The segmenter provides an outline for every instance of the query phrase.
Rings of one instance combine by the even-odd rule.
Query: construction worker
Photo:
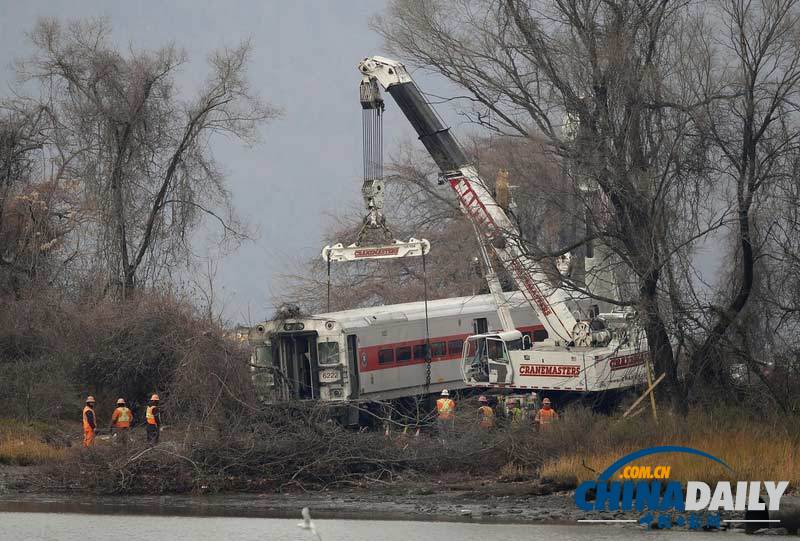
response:
[[[116,435],[116,439],[121,443],[127,443],[129,430],[133,417],[132,411],[126,406],[126,402],[123,398],[119,398],[116,403],[117,406],[112,415],[110,428],[111,428],[112,433]]]
[[[558,415],[556,411],[551,408],[551,402],[549,398],[544,398],[542,402],[542,407],[536,414],[534,422],[538,430],[543,431],[549,430],[551,427],[553,422],[558,419]]]
[[[449,391],[446,389],[442,389],[441,396],[436,402],[437,416],[437,423],[440,434],[446,433],[446,432],[453,427],[455,414],[455,402],[449,398]]]
[[[481,405],[478,409],[479,419],[479,426],[484,429],[489,430],[493,429],[495,425],[495,414],[493,409],[488,404],[488,400],[485,396],[481,396],[477,399]]]
[[[156,445],[158,442],[160,433],[161,423],[160,413],[158,409],[159,397],[157,394],[153,394],[150,399],[150,403],[146,409],[146,424],[147,442],[152,445]]]
[[[521,423],[523,416],[523,412],[521,408],[518,400],[509,398],[506,402],[506,406],[508,415],[513,425],[518,425]]]
[[[83,409],[82,416],[84,435],[83,446],[88,447],[94,444],[97,425],[96,424],[96,419],[94,410],[95,400],[93,396],[88,396],[86,400],[86,404]]]
[[[488,403],[487,405],[493,409],[496,427],[501,427],[505,425],[506,417],[505,411],[503,406],[504,404],[502,400],[495,396],[488,397]]]

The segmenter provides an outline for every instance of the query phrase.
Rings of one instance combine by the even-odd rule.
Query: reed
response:
[[[35,428],[16,421],[3,420],[0,424],[0,464],[18,465],[23,466],[53,462],[63,459],[65,450],[45,443]]]
[[[713,417],[697,414],[686,420],[684,425],[668,422],[663,423],[654,432],[652,427],[639,426],[643,421],[634,422],[627,429],[597,433],[595,429],[586,435],[585,444],[579,450],[556,453],[545,460],[539,470],[542,478],[570,484],[596,479],[598,474],[622,456],[643,447],[667,445],[676,445],[696,448],[716,456],[731,466],[731,471],[704,458],[681,453],[669,453],[650,456],[629,463],[633,465],[650,466],[665,465],[671,467],[670,479],[684,482],[691,480],[713,483],[724,480],[790,480],[790,486],[796,489],[800,486],[800,448],[798,444],[798,435],[785,427],[792,426],[777,421],[772,423],[761,420],[743,419],[729,423],[715,423]],[[563,430],[553,432],[551,445],[557,445],[557,440],[570,430],[570,420],[565,418]]]

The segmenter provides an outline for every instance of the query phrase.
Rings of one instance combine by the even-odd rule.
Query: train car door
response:
[[[347,353],[349,373],[350,391],[350,399],[354,399],[358,398],[360,390],[359,369],[358,360],[357,335],[352,334],[347,336]]]
[[[473,334],[486,334],[488,331],[488,322],[487,318],[474,318],[473,321],[473,326],[474,330]]]
[[[318,367],[317,360],[316,332],[281,334],[279,341],[279,348],[280,366],[285,378],[285,385],[287,392],[287,399],[315,399],[319,397],[319,384],[317,380]]]

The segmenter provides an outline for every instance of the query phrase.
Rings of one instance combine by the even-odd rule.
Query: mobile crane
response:
[[[634,312],[603,314],[589,320],[577,320],[570,308],[573,300],[523,247],[519,228],[496,200],[460,146],[423,95],[404,66],[399,62],[378,56],[363,59],[357,67],[362,77],[361,89],[370,88],[370,99],[378,103],[379,86],[390,94],[410,123],[459,200],[461,210],[474,226],[482,248],[491,247],[499,263],[511,276],[547,331],[548,340],[532,343],[531,337],[516,330],[506,309],[498,303],[498,310],[503,329],[471,336],[464,343],[461,370],[465,383],[475,386],[565,390],[587,392],[621,388],[643,383],[646,378],[646,364],[649,354],[646,339],[636,323]],[[490,279],[490,289],[497,300],[503,297],[496,280]],[[484,252],[483,259],[488,263],[488,257]]]

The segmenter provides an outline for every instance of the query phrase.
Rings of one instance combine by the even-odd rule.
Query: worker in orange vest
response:
[[[96,419],[94,410],[95,400],[93,396],[88,396],[86,400],[86,404],[83,409],[82,416],[84,435],[83,446],[88,447],[94,444],[97,425],[96,424]]]
[[[449,398],[449,391],[446,389],[442,389],[441,396],[436,403],[438,428],[440,433],[444,433],[453,428],[455,413],[455,402]]]
[[[156,393],[151,396],[150,403],[146,409],[146,420],[147,442],[152,445],[156,445],[158,442],[160,433],[161,423],[160,413],[158,409],[159,397]]]
[[[542,431],[550,430],[553,421],[558,420],[558,415],[556,411],[551,408],[551,402],[549,398],[544,398],[542,402],[542,408],[537,411],[534,421],[537,428]]]
[[[477,399],[481,405],[478,409],[479,419],[479,426],[484,429],[489,430],[493,429],[495,425],[495,414],[493,409],[488,404],[488,400],[485,396],[481,396]]]
[[[121,443],[127,443],[129,430],[133,417],[132,411],[126,406],[126,402],[122,397],[117,400],[117,406],[112,415],[111,422],[111,427],[112,433],[116,435],[116,439]]]

